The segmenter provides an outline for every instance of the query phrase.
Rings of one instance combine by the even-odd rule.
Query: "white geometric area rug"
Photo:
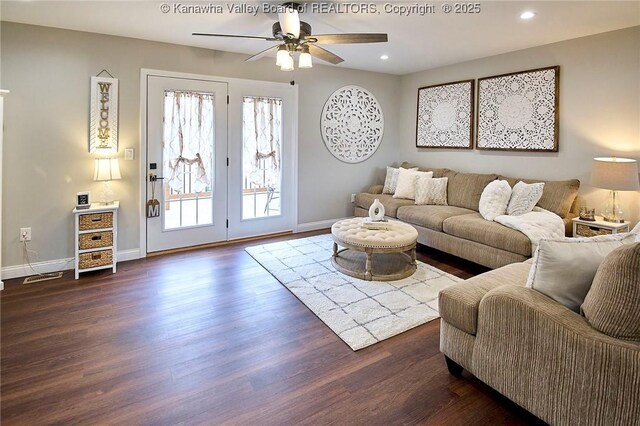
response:
[[[330,234],[249,247],[245,250],[281,283],[286,287],[347,344],[355,351],[389,338],[439,317],[438,306],[438,291],[462,281],[461,279],[419,261],[417,270],[412,276],[401,280],[385,282],[360,280],[340,273],[331,264],[333,242]]]

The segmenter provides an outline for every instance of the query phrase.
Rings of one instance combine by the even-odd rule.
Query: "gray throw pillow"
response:
[[[527,287],[532,288],[544,294],[574,311],[578,312],[590,288],[599,267],[602,262],[609,253],[621,246],[634,243],[637,235],[633,233],[626,233],[588,238],[567,238],[556,240],[541,240],[535,253],[532,267],[527,282]]]

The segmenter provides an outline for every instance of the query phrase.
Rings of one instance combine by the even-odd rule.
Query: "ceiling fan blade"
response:
[[[284,12],[278,13],[279,22],[284,35],[285,34],[291,34],[292,37],[296,39],[300,37],[300,20],[298,11],[294,4],[289,4],[285,3],[285,7]]]
[[[219,34],[207,33],[192,33],[192,35],[199,36],[207,36],[220,37],[235,38],[256,39],[268,41],[277,41],[277,39],[270,37],[255,36],[241,35]]]
[[[349,34],[329,34],[313,35],[306,38],[310,41],[316,39],[315,43],[322,44],[343,44],[366,43],[371,43],[388,42],[388,35],[384,33],[351,33]]]
[[[321,47],[311,44],[308,45],[310,55],[335,65],[340,63],[344,61],[342,58],[327,50]]]
[[[268,53],[277,51],[279,47],[279,45],[274,45],[244,60],[247,61],[253,61],[261,58],[267,55]]]

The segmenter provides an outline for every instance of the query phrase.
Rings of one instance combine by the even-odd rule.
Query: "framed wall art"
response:
[[[91,79],[91,85],[89,137],[89,153],[110,154],[117,153],[118,147],[118,79],[98,76],[93,76]]]
[[[473,149],[474,89],[474,80],[461,81],[419,88],[417,101],[416,138],[416,147],[422,148]]]
[[[559,106],[559,66],[549,67],[483,78],[478,80],[478,110],[476,139],[476,148],[482,150],[526,151],[539,152],[558,152]]]
[[[362,87],[351,85],[336,90],[328,99],[323,108],[320,122],[322,137],[327,148],[332,155],[341,161],[348,163],[358,163],[364,161],[374,154],[381,142],[384,132],[384,116],[380,105],[374,95]]]

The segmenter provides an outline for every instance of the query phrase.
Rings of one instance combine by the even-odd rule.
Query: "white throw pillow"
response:
[[[617,234],[584,238],[566,238],[555,240],[541,240],[536,251],[526,286],[542,293],[572,310],[578,312],[590,288],[598,268],[604,259],[610,252],[624,244],[630,244],[635,242],[637,234],[632,233]]]
[[[447,205],[447,189],[448,179],[447,177],[439,178],[434,178],[421,176],[416,179],[415,204],[420,205]]]
[[[510,200],[507,209],[507,214],[513,216],[518,216],[532,211],[535,206],[542,196],[544,187],[544,183],[527,184],[519,180],[513,188]]]
[[[386,171],[386,175],[383,190],[383,194],[389,194],[393,195],[396,191],[398,175],[400,169],[387,166]],[[416,168],[411,168],[408,170],[418,170],[417,166]]]
[[[421,172],[416,170],[412,170],[400,168],[399,171],[397,183],[396,190],[393,196],[395,198],[415,199],[415,195],[416,179],[420,176],[428,176],[430,179],[433,175],[433,172]]]
[[[512,194],[512,190],[509,184],[506,180],[495,180],[487,185],[482,192],[479,204],[479,211],[483,218],[492,222],[497,216],[505,214]]]

